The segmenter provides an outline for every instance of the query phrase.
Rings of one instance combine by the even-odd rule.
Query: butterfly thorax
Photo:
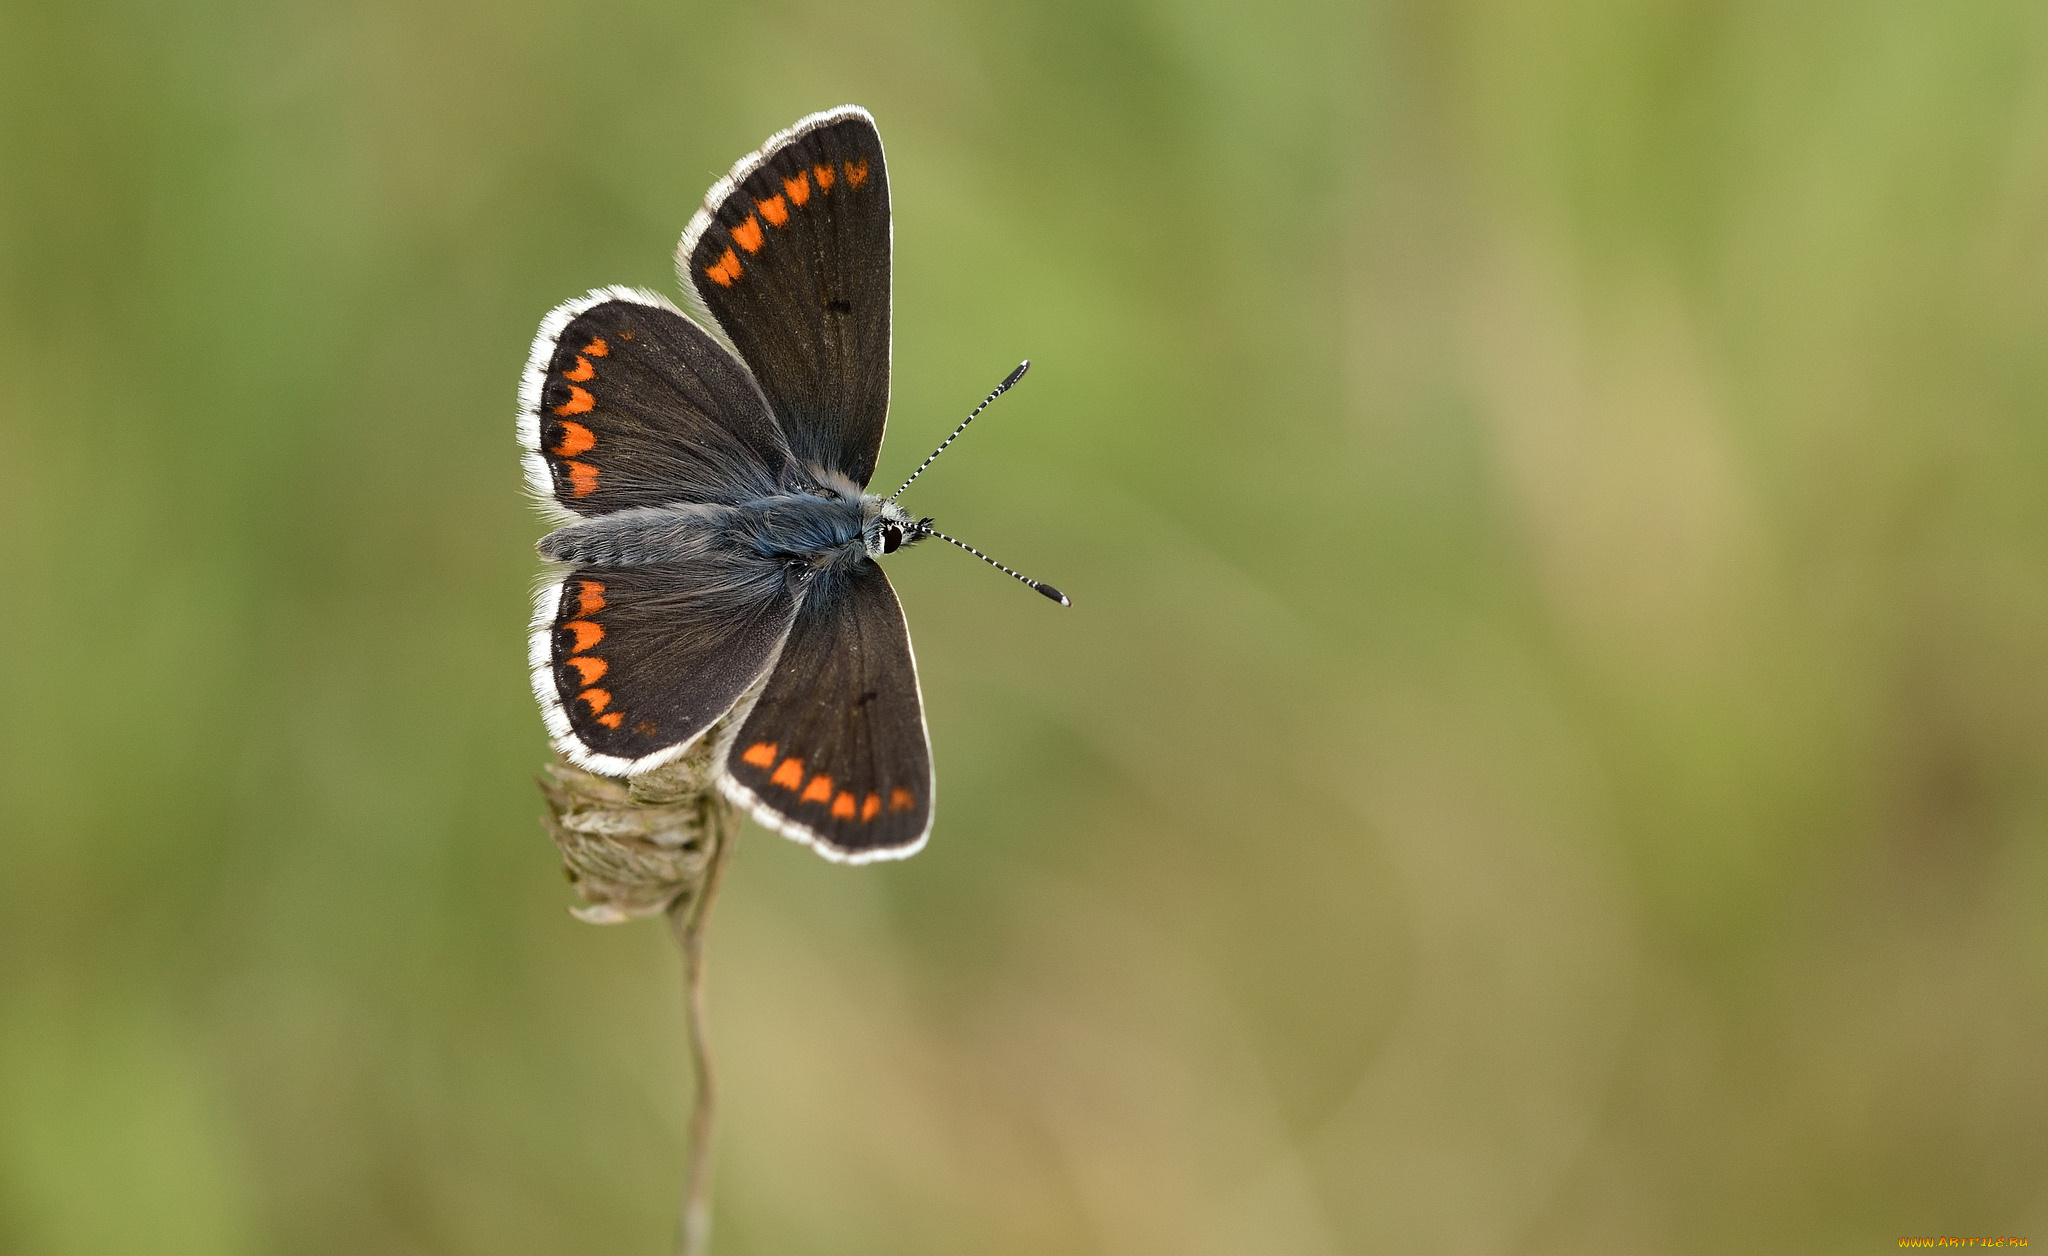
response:
[[[863,493],[849,483],[843,488],[829,483],[819,490],[783,493],[743,504],[735,510],[730,524],[744,544],[763,557],[819,568],[846,566],[891,553],[920,537],[910,516],[891,501]]]

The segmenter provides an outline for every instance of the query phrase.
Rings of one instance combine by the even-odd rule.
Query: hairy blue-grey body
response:
[[[916,523],[899,507],[834,476],[819,475],[820,488],[774,493],[731,504],[688,503],[623,510],[578,521],[544,536],[537,547],[543,558],[586,567],[684,565],[718,584],[736,589],[786,579],[801,588],[922,539]]]

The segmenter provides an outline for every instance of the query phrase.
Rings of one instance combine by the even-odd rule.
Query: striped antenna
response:
[[[1028,369],[1030,364],[1028,358],[1008,375],[924,461],[888,499],[893,501],[900,496],[947,447],[964,432],[969,425],[1000,396],[1018,382]]]
[[[915,527],[920,533],[949,543],[979,558],[1048,598],[1064,606],[1071,606],[1070,600],[1057,588],[1025,576],[967,544],[930,527],[928,521],[922,521]]]

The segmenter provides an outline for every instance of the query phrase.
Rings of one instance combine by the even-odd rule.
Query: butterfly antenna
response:
[[[1071,602],[1064,593],[1049,584],[1029,578],[1003,564],[968,544],[931,528],[928,522],[921,521],[917,526],[917,530],[924,535],[947,542],[979,558],[1048,598],[1064,606],[1071,606]]]
[[[888,499],[893,501],[900,496],[947,447],[963,433],[970,424],[1000,396],[1016,384],[1026,372],[1030,364],[1027,358],[1008,375],[924,461]]]

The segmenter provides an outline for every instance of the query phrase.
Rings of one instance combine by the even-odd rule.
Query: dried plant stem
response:
[[[715,1080],[704,1011],[704,929],[731,848],[733,834],[729,827],[713,825],[709,836],[713,846],[704,881],[698,893],[679,897],[668,911],[671,930],[681,952],[684,1002],[694,1087],[687,1162],[680,1217],[679,1256],[708,1256],[711,1218],[710,1190],[716,1111]]]
[[[580,920],[611,925],[665,913],[681,954],[684,1007],[694,1088],[678,1245],[681,1256],[708,1256],[716,1092],[704,1009],[704,941],[709,912],[741,825],[738,809],[717,791],[715,747],[720,744],[716,727],[679,760],[626,780],[604,777],[555,759],[539,783],[548,807],[543,822],[561,854],[568,877],[586,905],[571,910]]]

